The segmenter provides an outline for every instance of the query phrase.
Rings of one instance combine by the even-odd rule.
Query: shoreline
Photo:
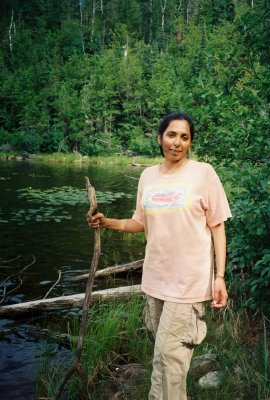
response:
[[[17,162],[26,161],[48,163],[61,163],[68,164],[72,163],[99,164],[130,165],[137,167],[145,167],[149,165],[153,165],[160,162],[161,157],[133,156],[122,155],[96,156],[84,156],[79,153],[57,153],[47,154],[49,153],[30,154],[23,152],[0,152],[0,160],[13,161],[19,161]]]

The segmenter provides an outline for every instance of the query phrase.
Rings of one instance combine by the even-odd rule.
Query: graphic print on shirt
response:
[[[172,186],[162,186],[149,188],[144,191],[142,202],[143,208],[146,213],[153,212],[166,211],[178,209],[187,209],[188,200],[187,202],[188,194],[188,187],[184,185],[178,185]]]

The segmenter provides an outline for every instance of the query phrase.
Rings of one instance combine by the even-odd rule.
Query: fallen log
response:
[[[151,165],[147,164],[139,163],[132,162],[131,165],[135,167],[148,167]]]
[[[105,277],[111,275],[122,273],[130,271],[134,271],[134,270],[142,268],[144,259],[142,259],[130,263],[118,265],[117,266],[109,267],[96,271],[95,276],[95,278],[100,277]],[[71,281],[78,281],[87,279],[89,275],[89,273],[85,273],[87,274],[82,274],[74,277],[68,278],[66,278],[66,280]]]
[[[28,313],[35,313],[45,311],[53,311],[63,309],[78,308],[82,308],[84,303],[85,293],[81,293],[75,295],[63,296],[54,298],[44,299],[16,304],[8,305],[0,307],[0,317],[4,317],[11,316],[13,317],[22,315]],[[141,289],[140,285],[133,285],[131,286],[121,287],[102,290],[92,292],[91,300],[105,300],[113,298],[126,298],[135,295],[141,295]]]

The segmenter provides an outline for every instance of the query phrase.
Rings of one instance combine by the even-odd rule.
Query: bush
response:
[[[270,232],[270,209],[269,192],[268,169],[268,165],[257,165],[246,163],[242,164],[241,170],[238,164],[233,173],[229,173],[227,177],[232,183],[229,192],[232,202],[231,206],[233,217],[228,230],[229,235],[228,246],[228,259],[232,274],[232,278],[239,290],[239,292],[245,290],[249,299],[253,299],[253,305],[262,310],[268,312],[270,311],[270,270],[269,266],[270,258],[269,242]]]
[[[8,132],[4,129],[1,126],[0,128],[0,146],[4,147],[8,147],[8,146],[12,145],[13,137],[12,139],[12,134]]]
[[[57,152],[61,152],[65,153],[69,150],[65,140],[64,132],[62,130],[55,128],[57,127],[51,127],[43,136],[42,141],[42,145],[41,150],[50,153]]]
[[[117,142],[117,140],[108,133],[101,133],[88,137],[84,137],[79,147],[80,153],[83,155],[93,156],[94,155],[113,155],[117,153],[122,153],[122,148]]]
[[[129,147],[129,149],[137,155],[157,156],[159,153],[157,141],[157,136],[153,134],[149,134],[147,137],[141,132],[139,128],[138,129],[134,129],[133,133],[132,131]]]
[[[42,139],[40,135],[35,131],[29,131],[23,132],[25,131],[21,131],[17,134],[16,139],[14,144],[16,149],[16,150],[23,151],[25,151],[32,154],[34,153],[38,153],[40,150],[42,143]]]

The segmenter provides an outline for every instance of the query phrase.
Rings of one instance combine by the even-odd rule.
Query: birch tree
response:
[[[84,55],[85,53],[84,36],[83,31],[83,15],[82,4],[82,0],[79,0],[80,17],[81,33],[81,35],[82,49]]]
[[[90,38],[91,44],[93,43],[95,28],[96,12],[96,1],[94,0],[92,0],[92,10],[91,27],[91,33]]]
[[[13,41],[12,43],[13,35],[17,34],[16,33],[16,28],[14,20],[14,10],[12,9],[11,15],[11,19],[8,33],[9,37],[9,43],[10,53],[12,53],[13,49]]]

